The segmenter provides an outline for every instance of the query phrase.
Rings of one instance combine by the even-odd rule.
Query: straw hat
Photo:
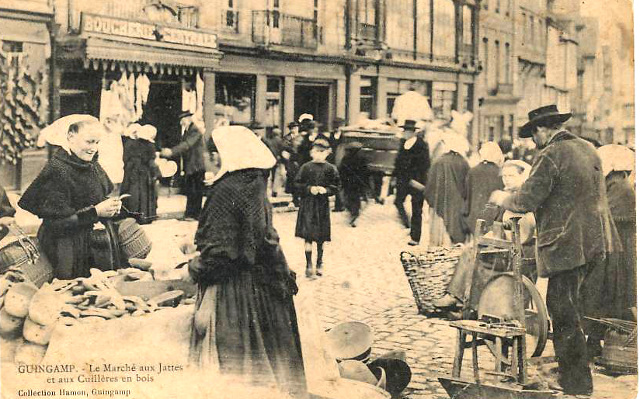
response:
[[[342,323],[336,326],[327,332],[329,340],[329,346],[330,352],[334,355],[337,360],[363,360],[369,357],[373,340],[371,328],[367,325],[363,323],[354,321]]]

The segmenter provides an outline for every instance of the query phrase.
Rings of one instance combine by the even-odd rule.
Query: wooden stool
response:
[[[507,340],[511,340],[511,366],[510,375],[519,383],[526,384],[525,353],[525,338],[526,332],[525,328],[510,326],[499,323],[493,324],[480,321],[469,320],[450,321],[450,325],[458,330],[458,340],[455,352],[452,374],[452,378],[460,378],[464,350],[468,347],[466,340],[467,335],[471,334],[472,362],[474,379],[476,383],[480,383],[477,346],[478,346],[478,335],[481,334],[488,339],[495,339],[496,343],[496,349],[501,352]],[[502,370],[502,359],[499,354],[494,354],[495,358],[495,371],[499,374]]]

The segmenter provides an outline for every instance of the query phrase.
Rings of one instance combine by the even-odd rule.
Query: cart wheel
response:
[[[545,347],[548,336],[549,325],[548,324],[548,315],[545,303],[533,283],[527,278],[523,276],[523,282],[525,289],[524,293],[525,297],[525,324],[527,333],[526,340],[526,347],[527,357],[535,357],[541,355]],[[510,273],[504,273],[496,276],[487,283],[480,297],[478,305],[478,316],[489,315],[500,318],[504,320],[512,320],[516,318],[516,313],[513,307],[514,278]]]

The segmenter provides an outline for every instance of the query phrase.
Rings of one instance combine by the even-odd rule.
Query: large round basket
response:
[[[415,299],[420,314],[427,315],[431,315],[437,313],[437,309],[433,304],[433,302],[443,296],[464,250],[463,245],[458,245],[451,247],[433,247],[419,253],[415,253],[404,251],[401,254],[401,261]]]

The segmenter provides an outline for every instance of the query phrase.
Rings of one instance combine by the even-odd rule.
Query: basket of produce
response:
[[[436,313],[437,309],[433,304],[433,302],[443,296],[457,265],[466,249],[461,245],[457,245],[452,247],[432,247],[418,253],[414,253],[405,251],[401,252],[401,261],[415,299],[420,314],[429,315]]]

